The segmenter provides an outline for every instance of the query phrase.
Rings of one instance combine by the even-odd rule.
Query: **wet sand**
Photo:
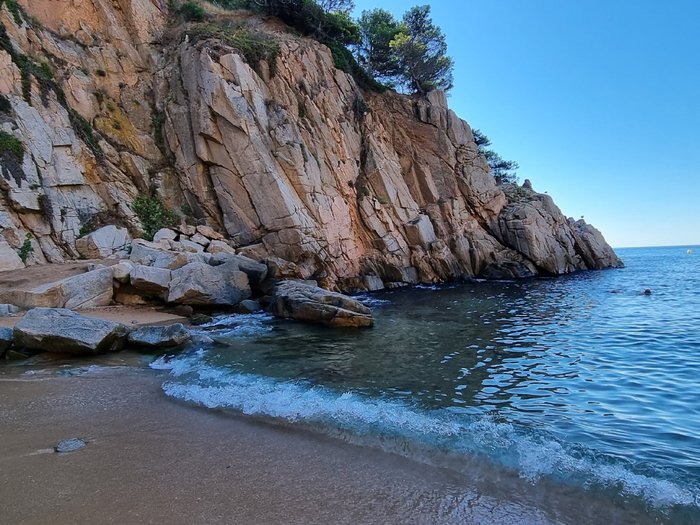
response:
[[[63,369],[62,376],[57,376],[55,367],[46,372],[21,373],[22,367],[0,367],[0,513],[2,524],[116,523],[121,524],[165,523],[172,524],[309,524],[472,523],[476,524],[613,523],[642,522],[619,510],[580,501],[576,494],[540,494],[536,497],[512,488],[512,481],[502,484],[473,479],[377,450],[354,446],[315,434],[219,412],[187,406],[167,399],[160,389],[165,377],[158,372],[130,367]],[[89,442],[85,448],[66,454],[54,453],[52,447],[61,440],[77,436]]]

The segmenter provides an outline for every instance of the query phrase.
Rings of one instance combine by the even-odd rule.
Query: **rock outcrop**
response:
[[[25,309],[37,307],[83,309],[109,305],[112,301],[113,291],[113,275],[111,267],[104,267],[35,286],[28,289],[21,287],[0,289],[0,301],[8,303]]]
[[[335,68],[329,49],[317,42],[293,35],[273,19],[266,21],[241,13],[212,15],[204,24],[185,24],[169,11],[167,0],[85,0],[81,1],[17,0],[30,17],[0,7],[0,93],[6,101],[0,115],[0,129],[23,144],[22,155],[3,150],[0,183],[0,270],[24,266],[17,253],[26,241],[26,264],[57,262],[116,249],[119,242],[77,241],[86,225],[122,223],[137,231],[142,227],[131,206],[138,193],[154,193],[192,225],[175,236],[161,231],[156,242],[133,245],[131,262],[175,271],[186,266],[206,268],[210,254],[237,252],[258,260],[276,261],[282,276],[316,280],[327,289],[376,289],[386,282],[423,283],[471,277],[520,277],[616,266],[620,262],[595,228],[565,218],[549,198],[524,188],[515,201],[493,178],[474,141],[470,127],[449,109],[441,91],[421,97],[363,92],[347,74]],[[275,63],[248,63],[244,55],[219,38],[232,18],[238,28],[280,46]],[[164,244],[177,243],[177,255],[157,255]]]
[[[115,256],[126,256],[131,243],[131,238],[128,232],[125,228],[119,228],[113,225],[108,225],[86,235],[76,240],[76,248],[81,256],[87,259],[94,259],[105,258]]]
[[[4,356],[4,355],[13,343],[13,329],[6,327],[0,327],[0,357]]]
[[[285,281],[278,284],[274,289],[269,308],[271,313],[278,317],[298,320],[335,327],[368,327],[373,325],[372,310],[356,300],[341,294],[325,290],[315,286],[295,281]]]
[[[168,302],[177,304],[196,305],[216,305],[233,306],[250,297],[251,291],[247,275],[239,269],[238,265],[234,262],[214,267],[205,263],[194,262],[174,271],[169,287]]]
[[[128,343],[136,346],[153,349],[162,348],[172,348],[184,345],[191,340],[191,334],[180,322],[166,326],[146,326],[133,331],[128,336]]]
[[[27,312],[23,318],[18,321],[14,328],[14,342],[17,347],[33,350],[54,353],[77,354],[95,354],[119,350],[123,347],[128,331],[124,326],[114,322],[82,316],[68,309],[54,308],[35,308]]]

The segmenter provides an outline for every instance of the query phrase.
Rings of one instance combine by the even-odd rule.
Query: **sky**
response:
[[[492,148],[504,158],[519,162],[519,180],[530,179],[536,191],[550,193],[565,215],[583,219],[600,229],[612,247],[680,245],[700,244],[700,1],[694,0],[488,0],[441,0],[409,2],[394,0],[355,0],[357,16],[363,9],[385,8],[399,17],[411,6],[429,3],[434,22],[443,29],[454,64],[454,86],[448,98],[450,107],[473,127],[484,131],[492,141]]]

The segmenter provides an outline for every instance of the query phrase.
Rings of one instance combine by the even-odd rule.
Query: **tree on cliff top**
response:
[[[408,10],[399,23],[387,10],[377,9],[363,12],[361,18],[356,22],[349,16],[355,4],[352,0],[212,0],[225,8],[248,7],[279,18],[288,25],[328,46],[331,50],[337,67],[353,75],[362,87],[382,92],[388,86],[400,88],[404,92],[424,94],[435,89],[449,90],[452,86],[453,61],[447,54],[447,45],[441,29],[434,24],[430,16],[430,5],[417,6]],[[355,51],[354,57],[347,46],[351,46]],[[378,80],[387,84],[383,86]]]
[[[434,24],[430,16],[430,5],[415,6],[405,13],[400,23],[387,11],[380,9],[363,12],[358,22],[360,30],[360,44],[355,48],[359,60],[370,72],[389,84],[402,87],[405,91],[424,94],[435,89],[449,90],[452,86],[453,61],[447,54],[447,44],[441,29]]]
[[[430,5],[412,7],[403,17],[402,29],[390,44],[391,48],[396,55],[401,71],[399,82],[409,90],[423,94],[435,89],[449,90],[453,85],[453,61],[447,54],[447,46],[445,38],[440,28],[435,25],[430,17]]]
[[[400,24],[391,13],[383,9],[375,9],[370,11],[363,11],[358,21],[358,25],[360,29],[360,41],[355,50],[359,62],[365,69],[370,74],[380,81],[393,85],[401,72],[397,57],[390,45],[402,29]]]
[[[490,168],[492,174],[499,184],[513,184],[517,182],[517,178],[516,171],[519,167],[518,162],[505,160],[497,153],[491,149],[488,149],[492,144],[490,139],[484,133],[477,129],[473,130],[474,139],[480,153],[486,160]]]

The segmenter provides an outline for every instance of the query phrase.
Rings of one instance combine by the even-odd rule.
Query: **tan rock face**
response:
[[[293,266],[295,277],[318,280],[324,287],[353,288],[380,282],[431,282],[475,276],[502,277],[564,273],[581,269],[614,266],[619,261],[597,230],[565,219],[548,197],[535,194],[528,202],[510,203],[480,157],[469,126],[448,109],[444,94],[436,91],[425,98],[361,92],[349,76],[335,68],[328,48],[253,21],[281,45],[274,76],[264,63],[253,69],[239,53],[217,41],[189,39],[189,30],[165,32],[167,13],[165,0],[67,0],[20,0],[25,9],[43,23],[47,30],[16,23],[4,9],[0,19],[18,49],[37,60],[49,58],[67,103],[52,90],[42,90],[35,81],[28,101],[21,89],[19,68],[0,50],[0,90],[12,104],[11,122],[1,124],[25,144],[24,160],[0,181],[0,227],[11,248],[17,249],[28,232],[37,240],[37,262],[77,257],[75,242],[82,225],[96,214],[116,216],[138,227],[129,205],[138,193],[154,190],[168,206],[198,221],[181,241],[198,253],[203,245],[197,235],[217,240],[220,231],[240,253]],[[142,244],[130,258],[141,265],[160,256],[156,245]],[[155,265],[173,270],[202,256],[195,253]],[[102,151],[91,146],[76,117],[84,117]],[[221,244],[212,244],[208,251],[230,251]]]
[[[111,267],[97,269],[56,281],[38,285],[29,289],[21,289],[0,290],[0,298],[4,301],[25,308],[43,307],[81,309],[86,309],[109,305],[112,300],[113,292],[113,273]]]

